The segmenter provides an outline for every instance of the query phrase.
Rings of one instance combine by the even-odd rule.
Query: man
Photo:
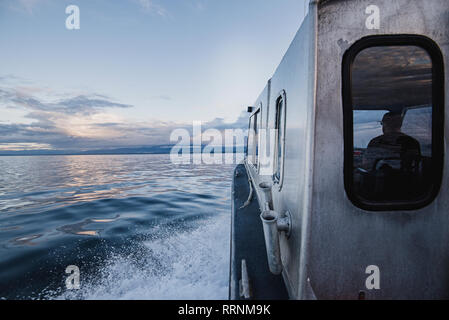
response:
[[[379,164],[379,160],[385,160],[393,158],[400,159],[402,171],[408,171],[412,169],[413,161],[421,156],[420,143],[415,139],[401,132],[402,122],[403,120],[401,114],[389,112],[383,116],[382,123],[383,135],[377,137],[371,140],[367,147],[364,159],[364,168],[368,170],[374,169],[375,163]]]
[[[418,174],[418,167],[421,155],[420,143],[415,139],[401,132],[403,119],[400,113],[387,112],[383,117],[381,122],[383,131],[383,135],[376,137],[370,141],[364,154],[362,164],[363,169],[374,174],[375,181],[371,188],[364,190],[376,198],[382,199],[401,197],[406,197]]]

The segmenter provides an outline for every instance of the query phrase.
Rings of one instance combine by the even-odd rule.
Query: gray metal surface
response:
[[[440,194],[432,204],[420,210],[397,212],[370,212],[359,209],[348,200],[343,186],[343,128],[342,83],[341,74],[343,53],[361,37],[378,34],[415,34],[427,36],[437,43],[444,55],[447,75],[449,48],[449,0],[412,0],[354,0],[350,1],[321,1],[318,12],[318,47],[316,123],[313,192],[313,202],[311,220],[308,273],[317,298],[357,299],[359,291],[364,291],[366,299],[412,299],[449,298],[449,229],[448,158],[445,159],[445,171]],[[370,30],[365,27],[365,9],[370,5],[377,5],[380,10],[380,30]],[[370,265],[377,265],[380,271],[380,290],[366,290],[365,281],[368,276],[364,270]],[[448,92],[447,81],[444,90]],[[446,144],[448,131],[446,128]]]
[[[308,222],[306,218],[310,201],[310,183],[311,175],[306,172],[311,171],[310,165],[311,161],[313,138],[313,128],[310,124],[314,115],[312,108],[314,104],[315,44],[315,39],[314,35],[315,23],[314,7],[312,7],[270,82],[270,94],[266,103],[267,97],[264,91],[257,100],[255,105],[262,101],[271,106],[263,111],[264,118],[268,120],[268,129],[275,129],[275,107],[277,98],[285,91],[286,95],[286,120],[284,174],[282,181],[282,186],[280,190],[274,184],[272,193],[274,210],[282,215],[287,211],[291,213],[292,225],[291,235],[288,239],[284,234],[280,238],[281,255],[284,268],[283,275],[290,297],[298,298],[300,287],[300,258],[304,224]],[[252,165],[248,164],[248,170],[253,179],[256,192],[262,199],[261,190],[257,186],[262,182],[272,183],[272,171],[265,175],[259,175]],[[274,156],[268,152],[266,156],[262,151],[262,159],[267,161]],[[263,209],[263,201],[259,207]],[[262,150],[266,147],[262,145]]]

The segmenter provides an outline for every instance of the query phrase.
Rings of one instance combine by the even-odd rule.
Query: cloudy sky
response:
[[[167,144],[173,128],[190,126],[193,121],[203,121],[206,127],[215,126],[219,128],[245,126],[246,120],[241,111],[253,102],[273,73],[300,25],[304,14],[304,0],[15,0],[0,0],[0,150],[47,149],[88,149]],[[72,3],[80,7],[80,30],[66,30],[66,7]]]

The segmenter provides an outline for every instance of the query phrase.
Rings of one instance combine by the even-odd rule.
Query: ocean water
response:
[[[230,224],[230,197],[233,165],[175,165],[170,162],[169,155],[101,155],[97,156],[54,156],[0,157],[0,299],[226,299],[228,294]],[[80,268],[80,290],[66,289],[66,268],[69,264]]]

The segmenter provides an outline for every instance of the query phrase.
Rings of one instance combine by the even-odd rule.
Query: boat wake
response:
[[[229,214],[221,214],[205,220],[195,222],[195,227],[182,230],[175,226],[162,225],[154,227],[151,233],[135,241],[135,246],[130,246],[121,252],[112,254],[106,258],[100,271],[84,279],[81,269],[81,288],[77,290],[67,290],[58,296],[46,297],[53,299],[93,299],[97,300],[112,299],[228,299],[229,256],[223,253],[228,252],[230,228]]]

